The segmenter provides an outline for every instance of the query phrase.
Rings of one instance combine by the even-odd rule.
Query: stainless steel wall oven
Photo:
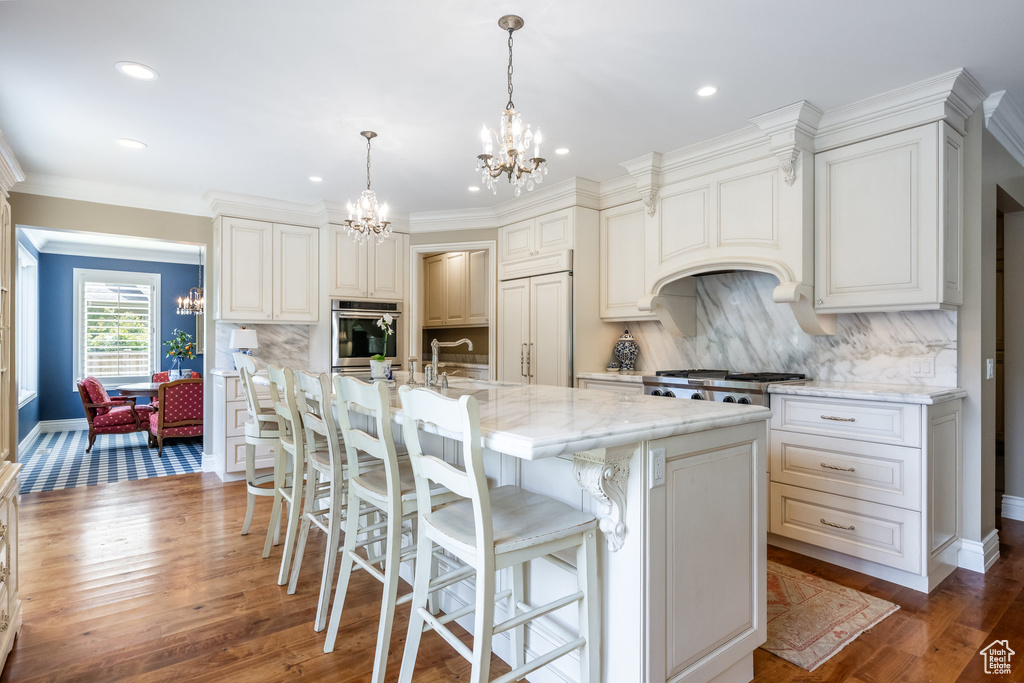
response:
[[[402,315],[402,305],[398,303],[332,300],[332,371],[353,374],[369,373],[371,356],[381,354],[392,361],[392,369],[399,370],[404,338]],[[393,317],[393,331],[384,343],[384,332],[377,323],[386,312]]]

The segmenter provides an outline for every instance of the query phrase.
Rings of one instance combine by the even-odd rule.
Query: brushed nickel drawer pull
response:
[[[835,416],[825,415],[820,415],[821,419],[833,421],[844,422],[855,422],[855,418],[847,418]]]
[[[821,462],[820,467],[833,470],[847,472],[854,472],[856,468],[852,467],[846,468]]]
[[[825,520],[825,518],[821,518],[820,523],[824,525],[844,530],[851,531],[855,530],[855,525],[845,526],[840,524],[831,522]]]

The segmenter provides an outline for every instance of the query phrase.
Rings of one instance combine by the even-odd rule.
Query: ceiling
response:
[[[750,118],[804,98],[824,111],[964,66],[989,93],[1005,89],[1018,106],[1024,105],[1024,3],[1019,0],[862,0],[842,3],[813,0],[646,1],[525,0],[515,4],[485,0],[453,0],[369,2],[248,0],[96,0],[0,1],[0,126],[28,177],[29,189],[71,196],[76,188],[115,189],[125,204],[184,207],[193,213],[209,213],[202,197],[209,189],[306,203],[355,199],[365,183],[365,142],[358,131],[374,129],[372,187],[400,213],[492,206],[512,197],[511,187],[471,194],[466,187],[480,183],[475,167],[481,124],[495,126],[506,99],[507,36],[496,25],[501,14],[516,13],[527,23],[515,36],[515,102],[526,120],[543,129],[551,183],[577,176],[602,181],[624,174],[619,163],[650,151],[671,151],[745,126]],[[159,72],[159,79],[146,83],[123,76],[113,66],[123,60],[144,63]],[[146,150],[128,150],[113,144],[116,137],[146,141]],[[720,88],[715,97],[699,98],[694,92],[708,83]],[[572,153],[556,157],[551,150],[565,146]]]

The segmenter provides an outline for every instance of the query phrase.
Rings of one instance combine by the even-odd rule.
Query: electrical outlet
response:
[[[666,457],[664,448],[655,448],[649,450],[650,460],[650,467],[649,488],[653,488],[665,485],[665,473]]]
[[[986,358],[986,379],[994,379],[995,375],[995,361],[991,358]]]
[[[935,362],[933,357],[920,357],[912,359],[910,376],[926,378],[933,378],[935,375]]]

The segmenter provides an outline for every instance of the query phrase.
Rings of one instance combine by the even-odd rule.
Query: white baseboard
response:
[[[33,428],[20,442],[18,446],[18,452],[21,453],[31,446],[41,433],[40,423],[37,422]]]
[[[998,530],[993,529],[982,542],[962,538],[958,559],[958,567],[981,573],[985,573],[999,557],[999,545]]]
[[[1004,518],[1019,521],[1024,521],[1024,498],[1015,496],[1006,495],[1004,494],[1002,498],[1001,507],[1001,516]]]
[[[41,433],[49,433],[65,431],[75,431],[86,430],[89,428],[87,419],[84,417],[74,419],[39,421],[38,426]]]

